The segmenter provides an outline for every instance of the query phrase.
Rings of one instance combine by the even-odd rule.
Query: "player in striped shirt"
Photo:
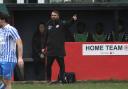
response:
[[[11,80],[14,68],[16,64],[18,62],[18,66],[19,65],[23,65],[24,63],[22,58],[23,50],[22,42],[20,37],[16,29],[16,28],[13,27],[9,25],[7,19],[8,19],[8,15],[5,14],[0,12],[0,73],[1,81],[3,81],[3,82],[6,86],[5,88],[1,86],[3,86],[3,84],[0,84],[1,85],[0,88],[1,89],[11,89],[11,84],[12,80]],[[17,45],[18,53],[18,60],[17,62],[16,49],[16,45]]]

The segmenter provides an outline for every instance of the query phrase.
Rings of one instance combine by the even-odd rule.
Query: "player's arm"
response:
[[[23,59],[23,47],[22,40],[21,39],[17,39],[16,42],[18,54],[18,65],[23,65],[24,64]]]
[[[23,58],[23,46],[22,41],[20,37],[16,28],[12,27],[11,27],[9,31],[10,31],[10,37],[11,35],[13,39],[16,43],[18,54],[18,64],[19,66],[24,64],[23,60],[22,56]]]

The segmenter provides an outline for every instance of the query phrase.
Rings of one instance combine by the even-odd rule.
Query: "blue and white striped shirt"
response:
[[[20,39],[20,37],[16,29],[16,28],[13,27],[8,24],[4,27],[2,28],[0,28],[0,62],[12,62],[16,63],[17,62],[16,51],[16,40],[19,39]]]

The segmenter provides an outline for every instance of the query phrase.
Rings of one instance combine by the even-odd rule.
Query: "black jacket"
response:
[[[35,33],[34,34],[32,40],[32,56],[35,60],[39,61],[37,60],[40,60],[40,54],[42,53],[41,50],[44,46],[44,34],[42,34],[38,32],[37,32]]]
[[[63,21],[61,20],[55,21],[49,20],[47,24],[47,28],[46,26],[47,29],[45,33],[46,41],[45,42],[45,46],[47,49],[47,55],[50,56],[65,56],[66,55],[65,50],[64,43],[66,39],[65,38],[65,32],[66,28],[70,27],[73,23],[75,21],[71,20],[68,22]]]

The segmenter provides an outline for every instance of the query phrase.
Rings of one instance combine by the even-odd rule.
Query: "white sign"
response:
[[[3,0],[0,0],[0,3],[3,3]]]
[[[38,0],[38,4],[39,4],[43,3],[44,5],[45,1],[46,0]]]
[[[128,44],[83,44],[82,47],[82,54],[86,56],[87,55],[128,55]]]
[[[24,4],[24,0],[17,0],[17,4]]]
[[[64,2],[71,2],[71,0],[64,0]]]

